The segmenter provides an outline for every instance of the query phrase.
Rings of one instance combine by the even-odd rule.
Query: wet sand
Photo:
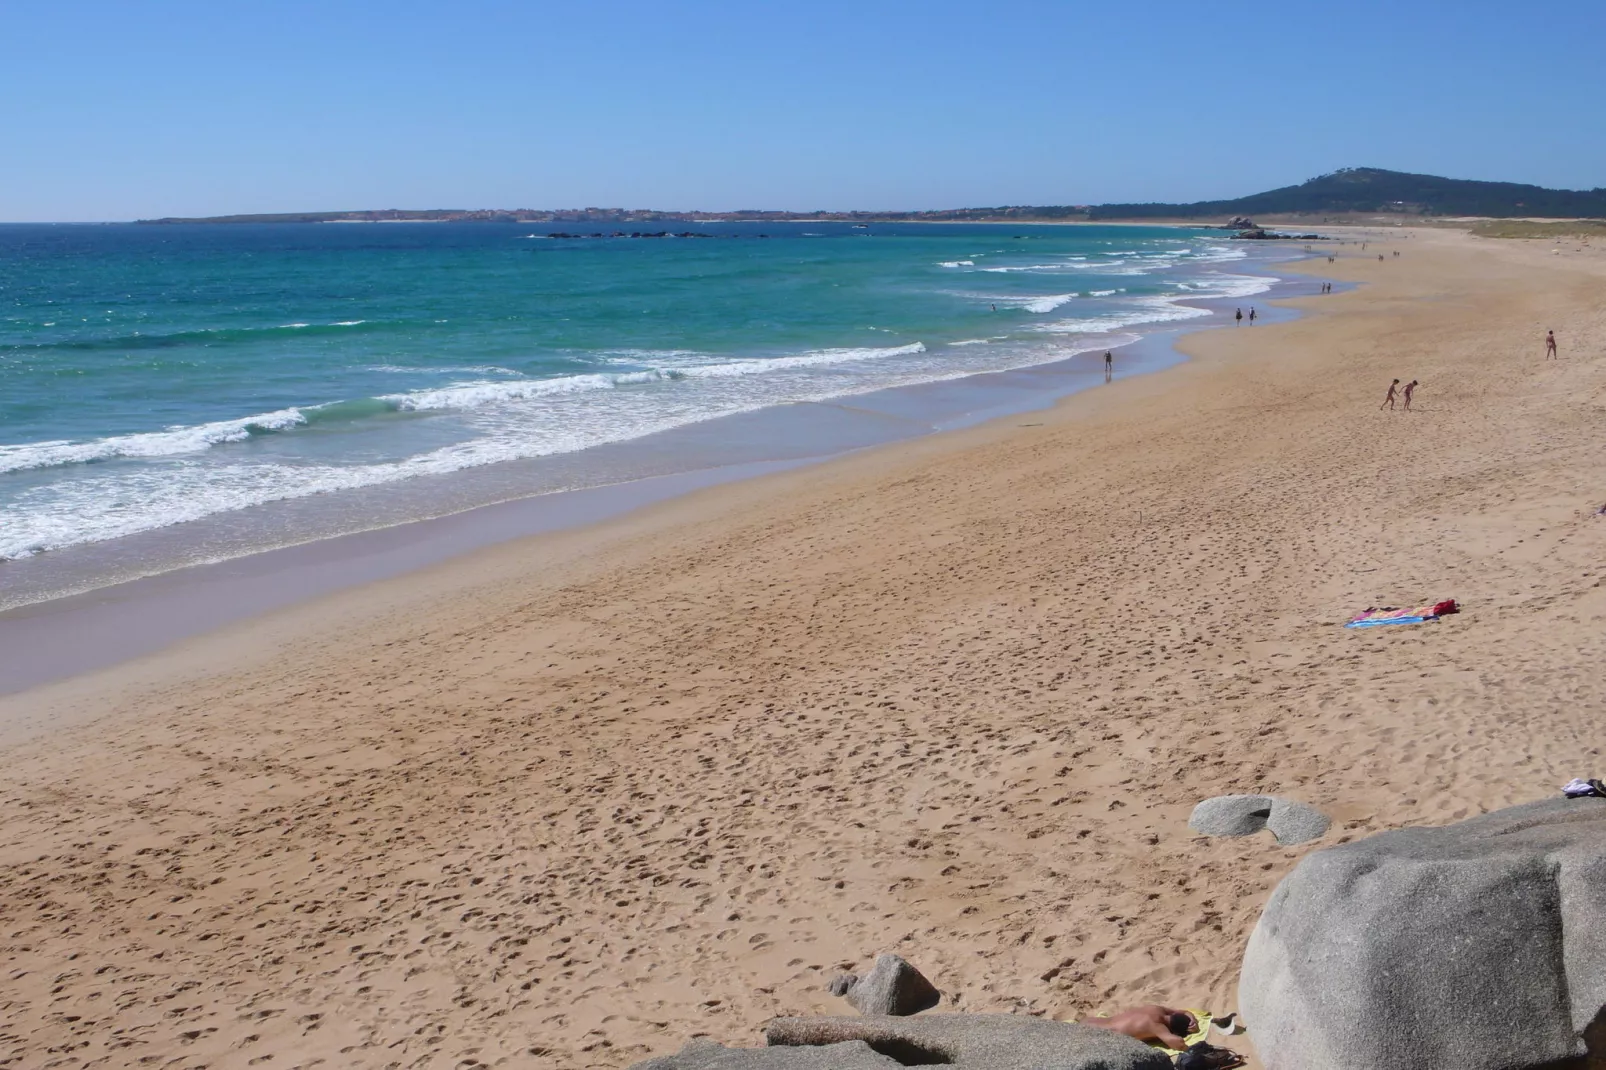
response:
[[[1231,1010],[1241,945],[1269,888],[1308,849],[1192,837],[1184,822],[1197,799],[1230,791],[1278,791],[1322,807],[1337,819],[1325,842],[1551,795],[1571,775],[1597,775],[1606,632],[1603,403],[1606,399],[1606,259],[1596,250],[1419,231],[1318,269],[1362,288],[1296,302],[1311,313],[1297,322],[1190,335],[1188,365],[1070,397],[1053,409],[693,493],[602,524],[514,542],[238,624],[126,665],[0,699],[0,719],[37,735],[7,748],[0,837],[1,1057],[18,1066],[624,1066],[701,1034],[748,1044],[769,1015],[842,1009],[822,988],[831,973],[895,949],[928,971],[956,1009],[1072,1014],[1148,999]],[[1466,610],[1434,626],[1350,632],[1339,624],[1359,608],[1448,597]],[[1392,377],[1422,380],[1413,414],[1377,411]],[[1563,360],[1542,361],[1544,329],[1556,329]]]

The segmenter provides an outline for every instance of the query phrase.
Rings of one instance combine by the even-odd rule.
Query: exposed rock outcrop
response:
[[[731,1048],[703,1039],[690,1041],[680,1052],[634,1064],[629,1070],[899,1070],[903,1064],[888,1056],[880,1054],[862,1041],[852,1041],[818,1047],[795,1047]]]
[[[1247,945],[1239,988],[1240,1005],[1266,1070],[1349,1066],[1380,1070],[1517,1070],[1606,1067],[1606,798],[1553,799],[1501,810],[1442,828],[1404,828],[1310,854],[1276,887]]]

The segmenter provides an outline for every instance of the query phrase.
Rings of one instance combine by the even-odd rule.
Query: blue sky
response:
[[[1606,4],[1598,0],[1300,3],[1098,2],[623,2],[340,2],[0,0],[0,220],[105,220],[177,214],[395,207],[911,208],[1233,197],[1354,165],[1582,188],[1606,185]]]

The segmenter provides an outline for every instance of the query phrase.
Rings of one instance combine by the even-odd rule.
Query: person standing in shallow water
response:
[[[1241,322],[1244,317],[1242,309],[1238,308],[1235,314],[1235,326],[1241,325]]]
[[[1256,309],[1252,305],[1248,317],[1251,327],[1253,326],[1257,317]]]
[[[1106,383],[1111,380],[1113,373],[1113,356],[1112,352],[1107,351],[1104,356],[1105,376]]]
[[[1398,387],[1400,383],[1399,379],[1395,378],[1388,389],[1387,395],[1382,404],[1380,404],[1380,409],[1385,408],[1393,409],[1395,405]]]
[[[1546,342],[1546,359],[1559,359],[1557,351],[1557,344],[1555,339],[1553,330],[1547,331]]]
[[[1406,384],[1403,391],[1403,411],[1411,411],[1412,397],[1415,388],[1419,385],[1417,381],[1413,379],[1410,383]]]

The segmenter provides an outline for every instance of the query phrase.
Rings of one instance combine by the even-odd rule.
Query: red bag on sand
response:
[[[1432,615],[1439,616],[1456,613],[1460,610],[1459,609],[1457,602],[1453,599],[1437,602],[1432,609]]]

